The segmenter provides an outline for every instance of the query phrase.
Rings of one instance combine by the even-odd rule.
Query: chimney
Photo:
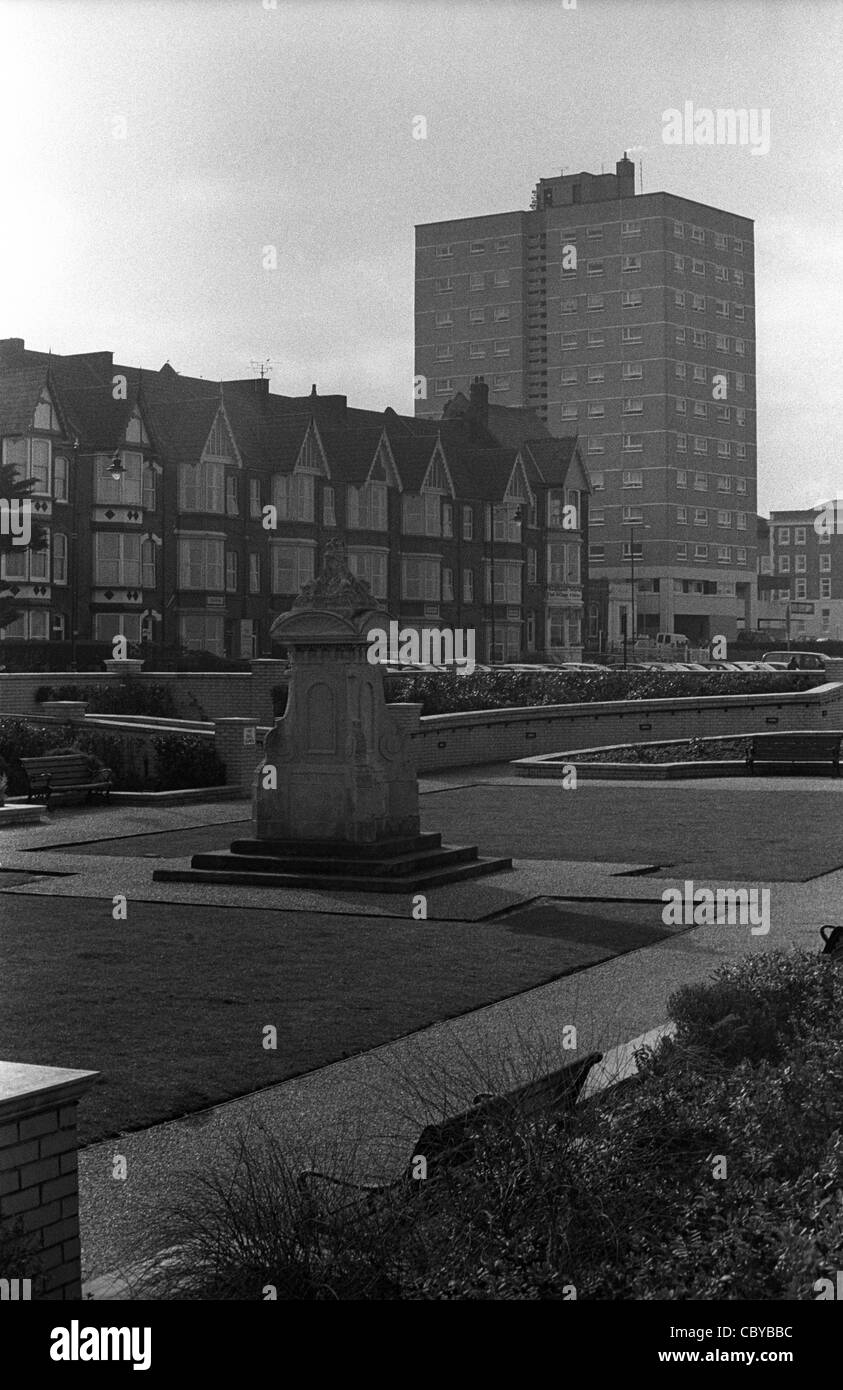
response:
[[[616,163],[617,194],[618,198],[634,197],[635,193],[635,167],[625,151],[623,158]]]
[[[477,376],[470,384],[470,405],[472,417],[485,428],[488,426],[488,405],[489,389],[484,377]]]
[[[21,338],[9,338],[0,340],[0,366],[9,369],[23,366],[25,359],[25,340]]]

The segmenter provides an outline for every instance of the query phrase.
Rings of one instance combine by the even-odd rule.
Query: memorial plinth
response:
[[[389,615],[376,609],[368,586],[348,571],[343,544],[329,543],[320,575],[303,589],[290,610],[273,623],[272,640],[286,644],[292,663],[287,708],[266,738],[263,764],[258,768],[254,786],[255,839],[233,842],[230,854],[195,854],[190,871],[158,870],[155,879],[297,887],[365,888],[371,891],[395,891],[471,877],[511,867],[511,860],[480,860],[475,847],[443,847],[438,833],[420,834],[418,786],[409,737],[385,701],[382,668],[368,661],[369,631],[388,628]]]

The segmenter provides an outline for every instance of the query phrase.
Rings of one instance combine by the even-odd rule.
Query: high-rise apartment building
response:
[[[755,625],[756,505],[755,286],[752,220],[664,192],[636,194],[634,164],[624,156],[613,174],[578,173],[539,181],[529,210],[426,224],[416,228],[416,414],[438,418],[449,400],[479,373],[485,377],[494,404],[532,408],[554,435],[577,434],[592,481],[588,570],[594,581],[607,580],[606,640],[618,641],[626,623],[640,634],[677,630],[695,642]]]

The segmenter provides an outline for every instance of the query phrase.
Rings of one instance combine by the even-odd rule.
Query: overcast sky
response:
[[[354,405],[412,411],[414,223],[528,207],[534,183],[561,171],[612,169],[626,147],[642,162],[644,191],[666,190],[756,219],[760,509],[808,504],[843,489],[843,423],[839,379],[843,355],[843,185],[838,112],[843,58],[843,5],[837,0],[577,0],[573,9],[560,0],[331,1],[211,0],[0,0],[0,174],[2,178],[0,333],[58,353],[111,348],[119,360],[215,378],[252,375],[251,362],[272,359],[272,389],[285,393],[341,391]],[[771,148],[765,156],[740,147],[664,145],[662,113],[687,101],[698,107],[770,108]],[[265,246],[277,247],[277,270],[264,269]],[[427,139],[413,139],[413,119],[426,117]]]

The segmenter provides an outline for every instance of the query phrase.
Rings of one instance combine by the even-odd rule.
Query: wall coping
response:
[[[32,1064],[0,1061],[0,1123],[10,1118],[43,1110],[54,1106],[74,1103],[91,1087],[101,1074],[97,1071],[75,1070]]]
[[[826,702],[833,698],[834,693],[843,690],[843,683],[831,682],[807,690],[733,695],[653,697],[629,700],[601,701],[551,705],[511,707],[422,716],[420,733],[424,733],[426,726],[430,728],[476,724],[504,723],[510,720],[552,720],[610,713],[635,717],[646,712],[673,709],[681,711],[696,708],[709,709],[719,707],[740,709],[759,704],[763,706]]]

